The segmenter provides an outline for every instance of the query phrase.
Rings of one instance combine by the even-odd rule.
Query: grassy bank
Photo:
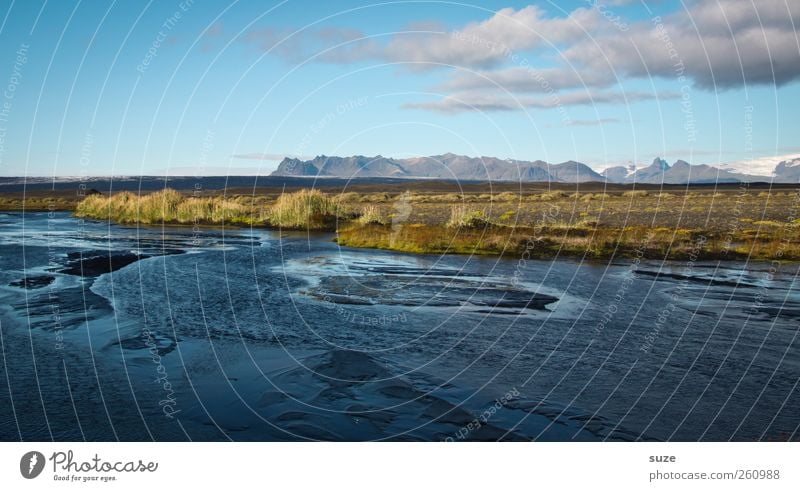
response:
[[[37,196],[27,197],[21,194],[18,196],[0,196],[0,211],[73,211],[79,200],[72,196],[59,196],[55,197],[49,196]]]
[[[680,229],[676,230],[660,227],[634,226],[619,228],[591,228],[578,226],[528,227],[512,227],[490,224],[484,227],[472,227],[458,228],[421,224],[390,226],[373,224],[368,226],[353,225],[340,229],[337,240],[340,245],[364,248],[374,248],[414,253],[504,255],[516,257],[549,258],[559,256],[601,259],[615,256],[678,260],[689,259],[773,259],[800,260],[800,227],[777,228],[771,227],[758,233],[747,231],[732,236],[700,230]]]
[[[98,194],[87,197],[76,206],[76,216],[127,223],[211,224],[250,225],[287,229],[336,230],[340,245],[421,253],[499,254],[546,258],[558,255],[597,258],[628,256],[655,258],[783,259],[800,260],[800,222],[797,218],[800,195],[797,191],[767,192],[741,188],[725,192],[651,192],[631,189],[613,193],[542,191],[527,194],[507,192],[494,194],[430,193],[324,193],[317,190],[303,190],[278,195],[190,196],[169,189],[141,196],[123,192],[108,196]]]
[[[169,188],[152,194],[139,195],[123,192],[108,196],[99,194],[88,196],[76,206],[75,216],[124,223],[153,224],[177,224],[246,225],[267,226],[291,229],[333,230],[338,220],[350,217],[345,207],[331,197],[316,190],[302,190],[294,193],[281,195],[274,199],[261,196],[201,197],[187,196]]]
[[[398,205],[371,210],[371,222],[350,224],[340,227],[337,240],[341,245],[419,253],[436,253],[485,254],[548,258],[559,256],[601,258],[626,256],[659,259],[721,259],[800,260],[800,195],[796,192],[766,193],[762,191],[752,192],[743,188],[734,193],[652,193],[645,191],[626,191],[619,194],[547,192],[526,196],[503,193],[483,200],[480,196],[467,196],[437,197],[443,202],[435,202],[429,197],[414,203],[414,197],[406,197],[406,207],[414,210],[398,219]]]

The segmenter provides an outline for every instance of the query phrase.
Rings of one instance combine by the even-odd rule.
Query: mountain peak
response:
[[[683,160],[678,160],[673,164],[673,168],[686,168],[690,167],[690,164],[687,162]]]
[[[278,167],[271,175],[294,176],[316,176],[320,174],[319,168],[318,168],[311,162],[302,161],[299,158],[285,157],[280,163]]]
[[[659,157],[656,157],[650,166],[652,168],[659,169],[663,171],[669,170],[671,168],[670,167],[666,160],[663,159]]]

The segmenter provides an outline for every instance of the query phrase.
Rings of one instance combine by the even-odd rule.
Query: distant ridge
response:
[[[638,168],[634,166],[623,167],[619,166],[606,169],[603,174],[609,181],[619,183],[676,184],[695,183],[721,183],[744,182],[760,182],[772,180],[770,177],[744,174],[731,172],[707,165],[692,165],[683,160],[677,160],[671,167],[664,159],[656,158],[649,166]]]
[[[753,182],[797,182],[800,177],[800,159],[782,162],[777,166],[773,177],[743,174],[724,170],[706,165],[692,165],[680,159],[671,165],[661,158],[656,158],[650,165],[639,168],[632,166],[615,166],[598,173],[584,163],[573,161],[552,164],[541,160],[527,161],[489,157],[470,157],[447,153],[442,155],[397,159],[380,156],[369,157],[360,155],[345,157],[320,155],[310,160],[302,160],[295,158],[285,158],[271,176],[361,178],[426,178],[485,181],[560,182],[565,183],[594,182],[664,184]]]
[[[285,158],[271,175],[276,176],[305,176],[350,178],[383,177],[427,178],[473,180],[531,181],[572,182],[604,181],[606,179],[583,163],[572,161],[555,164],[539,161],[532,162],[500,159],[492,157],[474,158],[447,153],[442,155],[401,159],[394,159],[381,156],[370,157],[362,156],[341,157],[329,156],[319,156],[313,159],[304,161],[294,158]]]

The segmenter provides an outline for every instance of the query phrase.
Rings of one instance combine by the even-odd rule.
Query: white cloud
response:
[[[548,92],[552,90],[557,90],[587,87],[605,87],[617,82],[611,70],[581,71],[565,67],[536,69],[532,68],[512,67],[492,71],[458,72],[440,87],[445,90],[464,90],[497,87],[510,91],[529,92]]]
[[[756,2],[749,0],[702,0],[690,4],[687,9],[665,17],[632,24],[628,33],[602,33],[594,38],[575,43],[564,51],[564,56],[573,63],[590,70],[613,70],[624,76],[646,78],[652,76],[674,78],[684,75],[700,87],[709,88],[725,88],[744,84],[783,84],[800,77],[800,47],[794,26],[800,24],[800,6],[781,0],[763,0]]]
[[[305,60],[314,55],[319,62],[348,63],[367,61],[407,63],[409,68],[419,71],[447,65],[456,67],[438,88],[452,95],[436,102],[411,104],[407,106],[447,112],[461,112],[466,106],[458,101],[470,94],[465,102],[481,110],[508,110],[519,108],[520,104],[494,94],[500,89],[513,93],[557,93],[568,101],[574,93],[560,95],[562,90],[609,88],[631,78],[657,77],[709,89],[729,88],[747,84],[781,85],[800,78],[800,45],[795,28],[800,22],[800,3],[783,0],[698,0],[681,5],[672,15],[635,22],[622,19],[623,24],[609,21],[595,8],[577,8],[567,15],[554,16],[537,6],[501,9],[484,20],[470,23],[453,30],[435,23],[415,24],[400,32],[367,35],[360,30],[336,27],[291,32],[264,29],[247,33],[246,40],[274,54],[296,60]],[[523,107],[549,107],[540,99],[524,98]],[[627,103],[637,99],[616,98],[609,102]],[[585,100],[563,104],[592,103]]]
[[[800,44],[795,29],[800,23],[800,5],[791,6],[783,0],[731,0],[719,1],[694,1],[687,9],[659,19],[625,23],[630,27],[627,31],[612,29],[610,23],[585,22],[580,25],[589,31],[583,35],[576,33],[567,38],[554,37],[548,40],[563,48],[555,53],[561,61],[559,66],[535,69],[525,66],[504,67],[499,69],[472,73],[466,71],[456,72],[442,87],[456,90],[469,90],[486,87],[502,86],[508,90],[542,92],[543,80],[554,89],[586,87],[606,87],[628,78],[642,78],[657,77],[675,79],[681,76],[703,88],[725,88],[745,84],[783,84],[800,78]],[[516,65],[528,64],[528,59],[521,58]]]
[[[315,56],[317,61],[333,63],[349,63],[381,57],[381,48],[374,39],[369,38],[366,34],[359,30],[350,28],[327,27],[319,29],[296,30],[267,27],[250,31],[244,35],[243,41],[254,46],[258,49],[294,62],[303,62]]]
[[[462,93],[446,96],[436,101],[426,102],[407,103],[403,107],[411,109],[419,109],[451,114],[473,111],[511,111],[532,108],[555,108],[564,106],[587,105],[610,103],[628,103],[645,100],[660,99],[673,99],[681,97],[678,93],[668,92],[659,94],[643,92],[601,92],[593,93],[586,91],[568,93],[535,98],[527,97],[521,97],[517,98],[509,96],[482,92],[472,92]]]
[[[576,9],[567,17],[546,17],[545,13],[539,6],[529,6],[519,10],[508,8],[500,10],[486,21],[468,24],[462,28],[452,32],[433,35],[398,36],[389,43],[386,50],[387,58],[396,61],[405,61],[429,63],[440,63],[458,66],[484,67],[498,64],[509,60],[515,53],[535,48],[543,44],[570,42],[575,41],[584,35],[585,29],[591,28],[599,22],[598,12],[582,8]]]
[[[433,67],[441,64],[458,66],[491,67],[506,61],[515,52],[532,49],[547,43],[573,42],[584,35],[585,30],[597,25],[600,18],[598,11],[580,7],[566,17],[548,17],[543,9],[537,6],[529,6],[518,10],[507,8],[501,9],[484,21],[469,23],[455,31],[436,23],[417,23],[399,32],[371,37],[356,29],[340,28],[329,28],[292,31],[269,28],[254,30],[245,35],[244,40],[262,49],[295,61],[318,55],[320,61],[340,63],[374,60],[418,64],[416,69]]]

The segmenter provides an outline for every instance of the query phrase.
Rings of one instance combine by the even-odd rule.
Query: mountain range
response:
[[[543,181],[573,183],[595,181],[601,182],[661,184],[757,182],[789,182],[796,183],[800,181],[800,158],[780,162],[775,168],[772,176],[755,175],[733,172],[706,165],[693,165],[680,159],[671,165],[661,158],[656,158],[649,166],[637,167],[633,165],[610,167],[599,173],[584,163],[573,161],[552,164],[541,160],[527,161],[489,157],[470,157],[448,153],[442,155],[397,159],[380,156],[371,157],[361,156],[339,157],[322,155],[310,160],[285,157],[271,176],[361,178],[374,177],[411,178],[428,178],[462,180],[475,180],[539,182]]]

